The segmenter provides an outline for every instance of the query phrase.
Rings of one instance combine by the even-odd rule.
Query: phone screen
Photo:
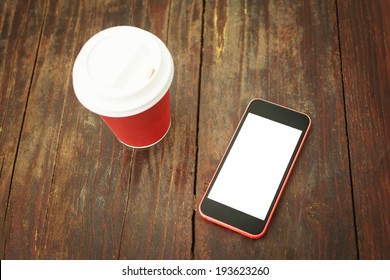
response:
[[[292,156],[303,131],[249,112],[235,140],[234,144],[231,148],[220,171],[215,180],[212,188],[208,195],[208,198],[262,220],[264,221]]]
[[[259,238],[264,235],[280,198],[295,162],[308,133],[311,123],[310,116],[262,99],[254,99],[249,104],[216,171],[202,200],[199,207],[201,216],[205,219],[254,239]]]

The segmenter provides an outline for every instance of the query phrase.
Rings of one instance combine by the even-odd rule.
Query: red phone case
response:
[[[244,112],[228,145],[218,165],[210,183],[203,196],[198,208],[201,216],[205,219],[216,224],[241,234],[252,239],[258,239],[262,237],[265,233],[268,227],[281,196],[292,171],[296,161],[304,143],[309,131],[311,124],[311,118],[306,114],[292,109],[260,98],[256,98],[251,101],[248,105]],[[301,114],[305,115],[309,120],[309,124],[304,135],[297,152],[289,169],[280,191],[272,208],[268,219],[266,223],[262,232],[256,235],[247,232],[235,227],[208,216],[202,212],[201,207],[202,204],[214,179],[226,154],[237,131],[251,103],[256,100],[259,100],[276,105]]]

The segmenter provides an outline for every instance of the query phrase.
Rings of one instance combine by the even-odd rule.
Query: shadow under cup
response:
[[[170,127],[170,106],[169,89],[168,91],[159,102],[144,112],[132,116],[124,117],[113,117],[101,116],[101,117],[118,139],[122,143],[130,147],[137,148],[146,148],[156,144],[163,139],[168,132]]]

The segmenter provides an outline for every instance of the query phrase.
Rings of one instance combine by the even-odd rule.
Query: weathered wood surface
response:
[[[172,4],[162,1],[113,3],[74,1],[48,1],[46,9],[46,16],[32,86],[9,198],[9,209],[6,219],[4,258],[73,259],[162,258],[191,259],[194,174],[199,62],[195,63],[200,56],[201,6],[197,4]],[[71,73],[74,60],[83,43],[95,33],[110,26],[123,24],[134,25],[151,31],[164,40],[172,49],[175,61],[181,61],[176,66],[181,72],[176,75],[172,90],[172,126],[168,137],[158,145],[150,149],[137,151],[126,148],[118,142],[97,116],[89,112],[78,103],[72,88]],[[179,15],[181,25],[167,25],[170,9]],[[192,17],[186,17],[191,11]]]
[[[237,3],[231,0],[227,5],[217,1],[206,5],[204,45],[200,105],[200,125],[199,136],[198,183],[197,194],[202,195],[248,102],[256,96],[308,113],[312,119],[312,128],[266,235],[259,241],[253,241],[227,231],[222,234],[219,228],[198,218],[196,226],[195,258],[213,258],[286,259],[321,259],[326,258],[353,259],[357,257],[353,217],[342,85],[341,80],[337,26],[334,2],[271,1],[267,3],[257,1]]]
[[[0,1],[0,258],[5,259],[245,259],[322,259],[389,258],[389,189],[389,92],[389,23],[390,6],[387,1],[176,1],[172,0],[126,1]],[[116,25],[134,25],[153,32],[163,40],[171,51],[175,62],[175,76],[171,89],[172,128],[166,138],[151,149],[132,150],[120,144],[101,120],[79,104],[73,92],[71,75],[74,59],[85,41],[98,31]],[[313,125],[267,233],[261,240],[253,241],[200,219],[196,208],[239,120],[248,102],[254,97],[261,97],[306,112],[312,117]]]
[[[9,208],[12,207],[9,202],[9,198],[12,188],[11,186],[13,182],[15,165],[19,146],[19,139],[23,123],[25,119],[24,114],[29,96],[31,80],[35,67],[35,60],[39,43],[40,35],[44,18],[44,1],[34,1],[30,3],[22,0],[18,1],[9,0],[0,2],[0,116],[0,257],[4,258],[4,252],[7,241],[10,224],[10,220],[5,221],[6,215],[10,215]]]
[[[364,1],[339,1],[338,9],[340,25],[340,38],[347,118],[352,181],[354,198],[359,254],[361,259],[390,259],[390,126],[390,84],[389,80],[390,66],[390,1]]]
[[[202,12],[202,3],[198,1],[175,1],[164,7],[153,7],[145,17],[152,17],[166,9],[165,14],[158,17],[167,20],[170,14],[170,21],[165,34],[160,34],[160,38],[166,38],[167,47],[171,50],[175,64],[175,76],[171,91],[171,103],[172,125],[169,133],[162,143],[150,149],[135,152],[130,184],[129,199],[125,222],[125,226],[121,240],[122,245],[120,258],[165,259],[191,259],[193,254],[192,247],[193,234],[192,230],[194,201],[193,197],[196,156],[196,142],[199,74]]]

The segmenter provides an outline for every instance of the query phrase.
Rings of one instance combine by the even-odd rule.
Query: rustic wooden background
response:
[[[390,1],[341,0],[199,1],[159,0],[109,1],[2,0],[0,7],[0,259],[390,259],[390,68]],[[98,31],[115,25],[134,25],[153,32],[165,42],[173,55],[176,70],[171,92],[172,126],[168,136],[159,144],[147,150],[132,150],[120,144],[101,120],[78,103],[73,91],[71,75],[74,60],[83,44]],[[256,242],[205,221],[198,214],[197,207],[211,177],[248,102],[257,96],[305,112],[312,117],[313,126],[266,235]]]

